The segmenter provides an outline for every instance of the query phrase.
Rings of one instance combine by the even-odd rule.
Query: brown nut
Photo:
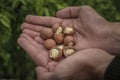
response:
[[[68,46],[63,49],[64,56],[68,57],[69,56],[75,53],[75,51],[73,47]]]
[[[48,39],[44,41],[44,46],[46,49],[50,49],[54,47],[56,47],[56,42],[52,39]]]
[[[46,39],[52,38],[53,34],[53,32],[51,28],[45,28],[41,30],[40,34],[41,38]]]
[[[63,29],[62,26],[61,26],[58,24],[54,24],[52,27],[53,32],[59,34],[57,33],[62,33]]]
[[[56,47],[60,49],[63,50],[64,46],[63,43],[62,45],[59,45]]]
[[[54,39],[57,44],[61,44],[63,42],[64,38],[64,34],[60,33],[58,34],[54,34]]]
[[[58,48],[53,48],[51,49],[49,54],[51,59],[55,60],[59,60],[62,56],[62,50]]]
[[[75,44],[75,40],[73,36],[68,35],[68,37],[67,35],[64,39],[64,45],[67,46],[73,46]]]
[[[65,27],[63,31],[64,34],[67,35],[74,35],[75,32],[74,32],[73,28],[69,27]]]

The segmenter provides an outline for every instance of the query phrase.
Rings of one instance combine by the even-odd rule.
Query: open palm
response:
[[[26,22],[22,24],[21,28],[23,32],[18,40],[18,42],[23,49],[29,54],[38,66],[43,66],[39,68],[41,70],[39,71],[44,71],[44,72],[48,70],[51,72],[55,70],[60,70],[60,68],[64,68],[62,69],[67,70],[69,71],[65,71],[66,73],[70,73],[69,70],[71,69],[66,69],[70,66],[71,66],[72,73],[69,77],[73,74],[77,72],[80,66],[79,67],[79,62],[75,62],[77,61],[81,61],[79,59],[80,52],[79,51],[84,49],[93,48],[99,48],[107,50],[105,45],[104,47],[102,44],[106,45],[109,44],[108,38],[110,40],[112,40],[108,37],[111,37],[111,33],[110,35],[111,30],[107,26],[111,24],[108,22],[96,13],[91,7],[87,6],[82,6],[84,7],[77,7],[67,8],[62,10],[57,13],[57,17],[59,18],[51,17],[34,16],[30,15],[26,17]],[[74,46],[76,50],[76,51],[75,55],[73,55],[67,58],[62,60],[59,62],[55,62],[50,59],[48,55],[48,51],[44,48],[43,43],[44,39],[43,41],[40,36],[40,31],[45,27],[50,27],[56,23],[60,24],[64,27],[69,26],[73,27],[76,33],[75,34],[76,45]],[[51,76],[53,74],[48,74],[49,77],[49,75]],[[68,65],[70,64],[74,64],[75,65]],[[44,77],[44,76],[45,75],[41,76]],[[64,74],[63,76],[65,76]],[[46,78],[48,78],[47,76]]]
[[[58,62],[55,62],[51,60],[50,59],[48,56],[48,51],[44,49],[43,45],[38,43],[28,35],[24,33],[23,33],[18,40],[18,42],[23,49],[31,56],[34,61],[38,66],[36,69],[38,80],[102,80],[103,75],[102,75],[106,68],[109,64],[113,58],[113,56],[109,54],[102,50],[96,49],[87,49],[79,51],[78,51],[73,55]]]
[[[62,10],[57,12],[57,17],[59,18],[52,17],[34,16],[30,15],[26,17],[26,22],[28,23],[24,23],[21,28],[22,28],[23,32],[34,38],[36,41],[41,43],[42,40],[39,38],[40,34],[39,31],[45,27],[51,27],[56,23],[60,24],[64,27],[69,26],[73,27],[76,33],[75,36],[76,44],[75,46],[76,50],[80,50],[90,48],[99,48],[107,51],[111,53],[119,50],[114,50],[114,44],[116,44],[119,42],[115,40],[115,33],[114,35],[111,29],[112,25],[113,24],[107,21],[99,15],[90,7],[88,6],[83,6],[81,7],[74,7],[66,8]],[[113,45],[113,47],[110,46],[110,44]]]

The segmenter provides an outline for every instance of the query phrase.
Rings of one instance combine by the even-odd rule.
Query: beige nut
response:
[[[54,47],[56,47],[56,42],[52,39],[48,39],[44,41],[44,46],[46,49],[50,49]]]
[[[51,28],[45,28],[41,30],[40,33],[40,37],[43,39],[47,39],[52,38],[53,34],[53,32]]]
[[[63,42],[64,38],[64,34],[60,33],[58,34],[54,34],[54,37],[53,37],[55,41],[57,44],[61,44]]]
[[[62,44],[60,45],[59,45],[56,47],[62,50],[63,50],[64,46],[63,44]]]
[[[65,47],[63,50],[64,56],[68,57],[69,56],[74,54],[75,52],[74,48],[69,46]]]
[[[69,35],[65,37],[64,40],[64,45],[67,46],[73,46],[75,44],[75,40],[73,36]]]
[[[64,32],[63,31],[62,25],[61,27],[59,24],[54,24],[52,27],[53,32],[57,34]]]
[[[57,48],[53,48],[51,49],[49,54],[51,59],[56,60],[60,60],[62,56],[62,54],[63,54],[61,49]]]
[[[74,32],[73,28],[69,27],[65,27],[63,31],[64,34],[67,35],[74,35],[75,32]]]

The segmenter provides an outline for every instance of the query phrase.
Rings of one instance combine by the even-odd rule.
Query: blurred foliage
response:
[[[4,78],[9,79],[26,80],[35,80],[36,78],[34,68],[35,70],[35,65],[32,61],[28,55],[26,55],[24,51],[18,46],[17,42],[17,38],[18,38],[21,31],[20,30],[20,26],[24,20],[25,16],[29,14],[35,15],[46,16],[55,16],[56,11],[57,11],[66,7],[70,6],[74,6],[89,5],[93,7],[96,11],[106,19],[110,21],[120,21],[120,0],[0,0],[0,79]]]

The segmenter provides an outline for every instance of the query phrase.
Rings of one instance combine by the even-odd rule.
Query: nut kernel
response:
[[[63,52],[66,57],[67,57],[75,53],[75,51],[72,47],[68,47],[64,49]]]
[[[62,26],[61,26],[58,24],[54,24],[52,27],[53,32],[58,34],[63,32],[63,30]]]
[[[62,33],[63,29],[63,28],[59,26],[57,30],[56,29],[56,34]]]
[[[62,50],[57,48],[52,48],[50,51],[50,58],[54,59],[55,60],[59,60],[62,56]]]
[[[63,50],[64,46],[65,45],[58,45],[57,48],[58,48],[62,50]]]
[[[64,34],[69,35],[73,35],[74,33],[74,32],[73,28],[69,27],[65,27],[63,31]]]

